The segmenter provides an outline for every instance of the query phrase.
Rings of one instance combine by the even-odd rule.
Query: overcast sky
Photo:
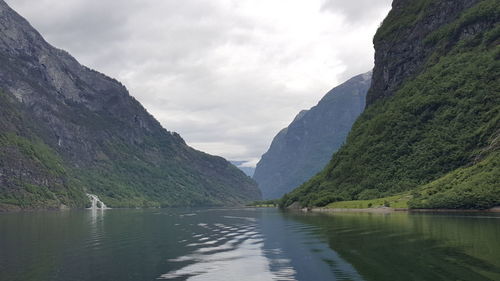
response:
[[[178,132],[194,148],[229,159],[249,161],[249,165],[254,164],[267,149],[277,132],[288,125],[299,111],[314,106],[327,91],[350,77],[370,70],[373,66],[373,35],[390,8],[390,0],[126,0],[5,0],[26,19],[54,46],[67,50],[83,64],[120,80],[139,101],[169,130]]]

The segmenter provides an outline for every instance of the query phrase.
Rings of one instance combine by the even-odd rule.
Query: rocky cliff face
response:
[[[370,89],[366,99],[368,105],[381,98],[393,95],[404,82],[422,72],[429,57],[435,50],[435,46],[427,44],[425,38],[440,27],[454,21],[465,10],[481,0],[449,1],[427,1],[393,0],[392,9],[374,38],[374,46],[377,51],[375,55],[375,63],[373,84]]]
[[[268,151],[263,155],[256,168],[254,177],[262,191],[264,199],[275,199],[299,186],[320,171],[328,162],[333,154],[343,143],[355,120],[363,110],[365,106],[366,93],[370,85],[371,77],[371,72],[355,77],[328,92],[314,108],[300,112],[289,126],[281,131],[274,139]]]
[[[85,201],[84,192],[96,194],[107,204],[113,206],[232,205],[260,198],[260,194],[254,182],[222,158],[211,156],[188,147],[179,135],[165,130],[128,92],[124,86],[115,80],[79,64],[71,55],[48,44],[30,24],[0,0],[0,70],[1,112],[4,117],[1,121],[1,150],[3,154],[0,169],[0,203],[28,207],[44,207],[49,200],[51,207],[61,204],[81,207]],[[52,165],[61,168],[55,172]]]
[[[373,74],[372,85],[368,93],[366,109],[353,126],[345,145],[335,154],[330,162],[322,172],[284,198],[283,205],[289,205],[299,201],[302,205],[323,206],[335,201],[378,198],[396,194],[404,194],[413,198],[408,202],[411,208],[488,208],[500,204],[500,169],[494,167],[500,163],[498,144],[500,133],[500,72],[498,47],[500,43],[500,3],[496,0],[395,0],[392,10],[374,37],[376,62]]]

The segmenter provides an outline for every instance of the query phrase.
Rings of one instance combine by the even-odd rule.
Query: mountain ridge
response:
[[[94,192],[110,207],[217,205],[236,205],[260,198],[260,193],[253,181],[221,157],[212,156],[189,147],[177,133],[169,132],[130,95],[125,87],[116,80],[82,65],[66,52],[52,47],[28,22],[9,7],[4,1],[0,0],[0,87],[3,99],[2,113],[7,116],[22,116],[22,118],[11,118],[0,121],[4,130],[1,135],[3,153],[11,152],[10,162],[2,161],[0,183],[0,203],[26,208],[54,208],[59,206],[84,207],[87,203],[83,192]],[[52,175],[50,169],[41,173],[38,180],[28,177],[32,170],[22,168],[24,164],[31,163],[29,167],[45,165],[40,153],[30,153],[41,147],[52,158],[57,158],[62,175]],[[12,179],[26,173],[22,181]],[[22,149],[22,142],[28,149]]]

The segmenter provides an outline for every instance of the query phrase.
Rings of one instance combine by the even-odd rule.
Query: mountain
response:
[[[297,202],[304,206],[323,206],[331,202],[348,200],[377,198],[400,193],[411,195],[409,206],[413,208],[488,208],[500,204],[500,154],[499,149],[500,121],[500,2],[496,0],[434,0],[394,0],[391,11],[374,36],[375,62],[372,84],[367,96],[367,108],[353,126],[345,144],[333,157],[327,167],[313,178],[283,198],[282,205],[287,206]]]
[[[252,177],[253,177],[255,171],[255,167],[249,167],[242,165],[247,162],[245,161],[230,161],[230,162],[246,174],[247,176]]]
[[[308,110],[301,111],[287,128],[281,130],[273,140],[269,150],[263,155],[256,168],[253,178],[257,181],[265,199],[273,199],[281,197],[306,181],[324,168],[333,154],[343,143],[354,122],[364,109],[366,96],[371,80],[371,72],[354,77],[333,89],[324,96],[317,105]]]
[[[236,205],[260,198],[260,193],[254,181],[224,159],[194,150],[176,133],[165,130],[119,82],[100,73],[81,65],[66,52],[55,48],[48,44],[36,30],[4,2],[0,1],[0,208],[23,208],[28,209],[70,207],[84,207],[90,203],[85,193],[97,194],[110,207],[222,205]]]

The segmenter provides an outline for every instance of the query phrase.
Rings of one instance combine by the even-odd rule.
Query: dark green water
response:
[[[500,214],[409,214],[405,213],[381,214],[353,213],[319,214],[283,213],[273,209],[165,209],[161,210],[124,210],[52,212],[0,214],[0,281],[33,280],[86,280],[99,281],[128,280],[237,280],[309,280],[313,281],[330,280],[431,280],[500,280]]]

